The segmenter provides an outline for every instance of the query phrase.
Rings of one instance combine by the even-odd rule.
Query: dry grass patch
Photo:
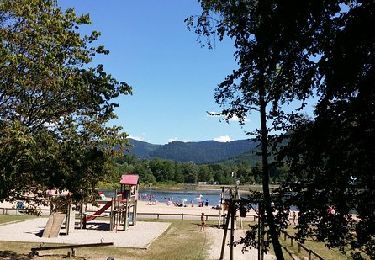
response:
[[[29,219],[36,218],[36,216],[28,215],[0,215],[0,225],[7,224],[5,223],[12,222],[16,222],[23,221]]]

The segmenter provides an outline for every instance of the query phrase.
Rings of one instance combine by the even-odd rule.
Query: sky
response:
[[[260,124],[256,116],[249,117],[245,125],[241,127],[237,121],[232,120],[229,124],[217,117],[209,116],[207,112],[220,112],[221,108],[214,101],[214,88],[237,66],[233,56],[233,45],[229,38],[222,42],[216,41],[214,50],[202,48],[197,41],[197,35],[187,29],[184,19],[191,15],[200,15],[200,6],[196,0],[91,0],[59,0],[59,4],[62,8],[73,7],[78,14],[89,13],[93,24],[82,29],[86,31],[96,30],[102,33],[98,43],[103,44],[111,53],[107,56],[101,57],[95,61],[104,65],[106,71],[114,76],[117,80],[126,82],[133,87],[133,96],[121,96],[116,101],[120,105],[116,112],[118,119],[111,123],[122,126],[125,132],[132,138],[155,144],[165,144],[172,141],[204,141],[208,140],[227,141],[247,139],[246,131],[253,130]]]

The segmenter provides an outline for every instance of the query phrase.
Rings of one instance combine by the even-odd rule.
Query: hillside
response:
[[[177,141],[171,142],[165,145],[154,145],[149,143],[130,139],[130,143],[133,147],[129,149],[130,154],[132,154],[140,158],[160,158],[180,162],[209,163],[222,161],[239,156],[247,152],[253,151],[255,148],[257,143],[253,140],[243,140],[228,142],[207,141],[193,142],[183,142]]]
[[[147,159],[145,158],[150,158],[150,153],[151,153],[159,148],[161,145],[150,144],[150,143],[142,141],[139,141],[132,139],[129,138],[129,143],[131,146],[131,148],[129,148],[129,153],[134,155],[140,158]]]

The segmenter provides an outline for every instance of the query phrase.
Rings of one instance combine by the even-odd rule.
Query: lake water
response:
[[[200,202],[206,203],[206,199],[209,206],[215,206],[220,203],[220,190],[187,190],[173,191],[167,190],[145,189],[140,189],[139,194],[139,199],[141,200],[153,202],[166,203],[169,201],[180,204],[181,203],[190,204],[192,203],[196,205]],[[106,197],[110,198],[114,196],[114,190],[102,190]],[[298,208],[294,206],[291,206],[291,210],[298,210]],[[253,208],[257,209],[257,204],[252,204]],[[224,199],[228,199],[230,197],[224,197]],[[228,194],[225,195],[228,196]]]
[[[176,191],[169,191],[150,189],[140,189],[139,194],[139,199],[147,201],[152,201],[152,202],[156,201],[162,203],[166,203],[170,201],[177,203],[181,203],[184,202],[188,204],[198,204],[200,200],[205,203],[207,199],[209,205],[212,206],[216,205],[220,203],[220,195],[221,191],[219,190],[193,191],[189,190],[185,191],[186,190]],[[114,190],[103,190],[106,197],[112,197],[114,194]]]
[[[140,189],[140,199],[145,200],[149,200],[168,203],[166,202],[170,201],[180,203],[184,202],[190,204],[190,203],[197,204],[201,201],[203,202],[207,201],[209,205],[216,205],[220,203],[220,191],[165,191],[149,189]]]

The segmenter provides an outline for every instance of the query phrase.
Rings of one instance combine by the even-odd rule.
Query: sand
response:
[[[78,244],[109,242],[114,242],[114,247],[146,248],[170,226],[170,223],[160,222],[146,222],[138,221],[136,226],[132,226],[126,231],[108,231],[86,230],[75,230],[68,236],[63,235],[53,238],[45,238],[41,236],[47,222],[48,218],[38,218],[0,226],[0,241],[10,241],[41,242],[55,243]],[[102,222],[97,221],[98,225]]]
[[[208,253],[208,259],[212,260],[219,259],[221,251],[221,247],[224,233],[223,229],[211,228],[207,228],[205,231],[211,244]],[[239,260],[252,259],[257,259],[258,249],[249,249],[244,253],[241,252],[242,246],[238,245],[234,248],[233,255],[233,259]],[[230,259],[230,250],[229,245],[230,234],[229,230],[227,234],[226,245],[224,251],[224,259]],[[235,230],[235,241],[239,240],[241,236],[244,237],[245,235],[245,230]],[[265,254],[264,257],[265,260],[272,260],[277,258],[273,255]]]
[[[201,213],[204,213],[209,220],[217,220],[220,212],[223,216],[223,214],[227,214],[227,211],[212,209],[212,206],[197,207],[199,206],[195,205],[193,207],[189,203],[187,207],[179,207],[172,205],[168,205],[164,203],[150,204],[145,201],[139,201],[138,203],[137,212],[142,214],[138,217],[142,218],[147,216],[145,216],[146,213],[165,214],[184,214],[184,219],[191,219],[200,220]],[[242,220],[250,221],[254,220],[255,211],[251,210],[253,211],[248,212],[246,218],[242,218]],[[173,218],[177,218],[181,219],[181,216],[176,216],[160,215],[160,218],[164,219]],[[151,214],[150,216],[156,216]]]
[[[114,242],[114,247],[141,248],[148,248],[152,242],[166,231],[171,223],[161,222],[146,222],[138,220],[136,226],[130,226],[126,232],[122,231],[76,230],[68,236],[62,235],[55,238],[43,238],[41,235],[48,219],[47,217],[43,217],[15,223],[0,225],[0,241],[17,241],[58,243],[75,244],[110,242]],[[139,201],[137,210],[140,214],[138,219],[147,218],[146,214],[152,214],[148,217],[156,218],[156,214],[178,214],[174,216],[160,215],[160,219],[169,219],[167,218],[181,219],[181,214],[184,214],[184,219],[199,219],[202,212],[210,219],[218,220],[219,211],[210,207],[197,207],[197,205],[185,207],[177,207],[173,205],[167,205],[163,203],[150,204],[146,201]],[[220,255],[222,241],[224,232],[220,229],[213,227],[207,227],[204,232],[207,240],[208,250],[208,259],[218,259]],[[234,259],[238,260],[245,259],[257,259],[257,249],[251,249],[242,255],[241,246],[234,247]],[[103,225],[103,221],[92,221],[89,226],[92,230],[97,226]],[[245,235],[245,230],[236,230],[235,235],[236,240]],[[229,247],[226,246],[224,259],[229,259]],[[253,216],[256,212],[250,212],[245,220],[253,220]],[[275,256],[265,255],[265,259],[275,259]],[[11,205],[3,203],[0,208]],[[229,242],[229,230],[228,232],[226,245]],[[43,208],[43,212],[48,212],[47,208]],[[98,209],[95,207],[88,207],[93,210]],[[228,212],[221,211],[221,215]]]

